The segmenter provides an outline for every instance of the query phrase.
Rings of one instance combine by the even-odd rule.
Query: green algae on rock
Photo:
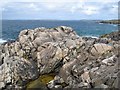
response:
[[[55,75],[56,74],[51,73],[49,74],[41,75],[39,78],[35,80],[28,83],[27,85],[27,89],[32,88],[46,88],[46,84],[50,81],[54,79]]]

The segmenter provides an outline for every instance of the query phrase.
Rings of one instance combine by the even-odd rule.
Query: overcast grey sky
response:
[[[0,10],[2,13],[2,18],[5,19],[38,19],[61,20],[73,20],[90,19],[117,19],[118,17],[118,1],[120,0],[71,0],[67,1],[63,0],[22,0],[19,2],[16,0],[2,0],[1,4],[0,5]]]

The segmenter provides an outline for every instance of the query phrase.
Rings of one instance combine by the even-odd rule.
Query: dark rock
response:
[[[118,31],[110,33],[111,34],[106,34],[99,37],[102,38],[107,38],[115,41],[119,41],[120,39],[119,35],[120,37],[120,30],[118,30]]]

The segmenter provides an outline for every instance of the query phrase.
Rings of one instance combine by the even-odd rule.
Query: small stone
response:
[[[101,84],[101,85],[94,87],[97,88],[108,88],[108,86],[104,84]]]
[[[91,78],[90,77],[89,72],[86,67],[84,70],[84,72],[81,76],[83,82],[86,83],[84,82],[91,83]]]
[[[66,46],[71,49],[76,47],[77,46],[75,42],[76,41],[69,39],[71,40],[67,40],[66,42]]]
[[[54,80],[52,80],[47,84],[48,88],[54,88],[55,85]]]
[[[8,76],[6,79],[6,83],[11,83],[12,79],[11,76]]]
[[[4,82],[0,82],[0,89],[4,88],[5,87],[5,83]]]
[[[112,62],[114,62],[115,56],[114,54],[112,57],[104,59],[102,62],[103,63],[107,65],[111,65],[115,63]]]
[[[60,85],[56,85],[53,87],[58,88],[62,88],[62,86]]]
[[[97,78],[92,80],[93,83],[94,81],[94,86],[98,86],[102,84],[103,82],[98,76]]]
[[[94,67],[96,68],[93,68],[92,67],[91,72],[93,72],[99,69],[99,67]]]
[[[57,59],[62,59],[63,56],[62,51],[60,47],[57,47],[57,50],[55,56]]]
[[[24,35],[19,37],[19,42],[22,44],[28,41],[28,36]]]

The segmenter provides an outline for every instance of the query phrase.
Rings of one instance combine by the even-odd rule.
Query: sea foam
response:
[[[89,38],[94,38],[98,39],[99,37],[98,36],[86,35],[81,37],[89,37],[87,38],[91,37]]]
[[[8,41],[2,39],[1,37],[0,40],[0,44],[6,42]]]

